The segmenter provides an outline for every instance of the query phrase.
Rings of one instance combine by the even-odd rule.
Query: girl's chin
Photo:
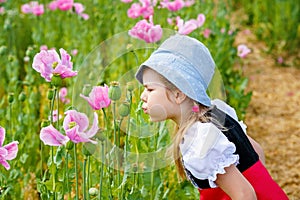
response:
[[[163,118],[159,117],[161,118],[155,117],[151,117],[150,115],[150,121],[153,122],[159,122],[167,120],[165,119],[167,118]]]

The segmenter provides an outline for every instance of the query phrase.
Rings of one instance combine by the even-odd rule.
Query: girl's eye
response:
[[[149,92],[153,91],[153,89],[149,88],[145,89]]]

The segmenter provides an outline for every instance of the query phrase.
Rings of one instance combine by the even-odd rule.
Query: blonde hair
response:
[[[174,132],[173,136],[172,134],[173,143],[167,152],[168,155],[172,155],[175,162],[175,164],[178,174],[182,179],[186,178],[184,167],[182,162],[182,158],[179,146],[186,132],[195,122],[199,121],[203,123],[211,122],[215,124],[220,130],[226,130],[226,128],[221,125],[213,114],[209,114],[208,111],[212,109],[214,107],[209,107],[205,106],[198,102],[194,101],[195,105],[199,106],[199,112],[191,112],[191,114],[180,126],[176,125]],[[176,86],[167,79],[158,73],[157,73],[162,82],[168,90],[166,90],[167,96],[167,98],[169,98],[170,92],[175,90],[179,90]],[[151,68],[145,67],[144,71],[145,70],[152,70]]]

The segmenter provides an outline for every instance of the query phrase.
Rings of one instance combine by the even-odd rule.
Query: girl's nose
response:
[[[146,95],[147,97],[145,90],[141,93],[140,99],[144,102],[148,101],[147,100]]]

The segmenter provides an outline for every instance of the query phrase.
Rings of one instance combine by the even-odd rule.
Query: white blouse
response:
[[[234,144],[228,140],[226,136],[212,123],[206,123],[196,122],[186,132],[180,145],[180,149],[182,156],[184,167],[189,170],[192,175],[198,179],[204,180],[207,179],[211,188],[217,187],[214,181],[217,179],[217,174],[224,174],[225,172],[224,168],[229,166],[233,164],[236,165],[238,164],[239,156],[235,154],[236,148]]]

